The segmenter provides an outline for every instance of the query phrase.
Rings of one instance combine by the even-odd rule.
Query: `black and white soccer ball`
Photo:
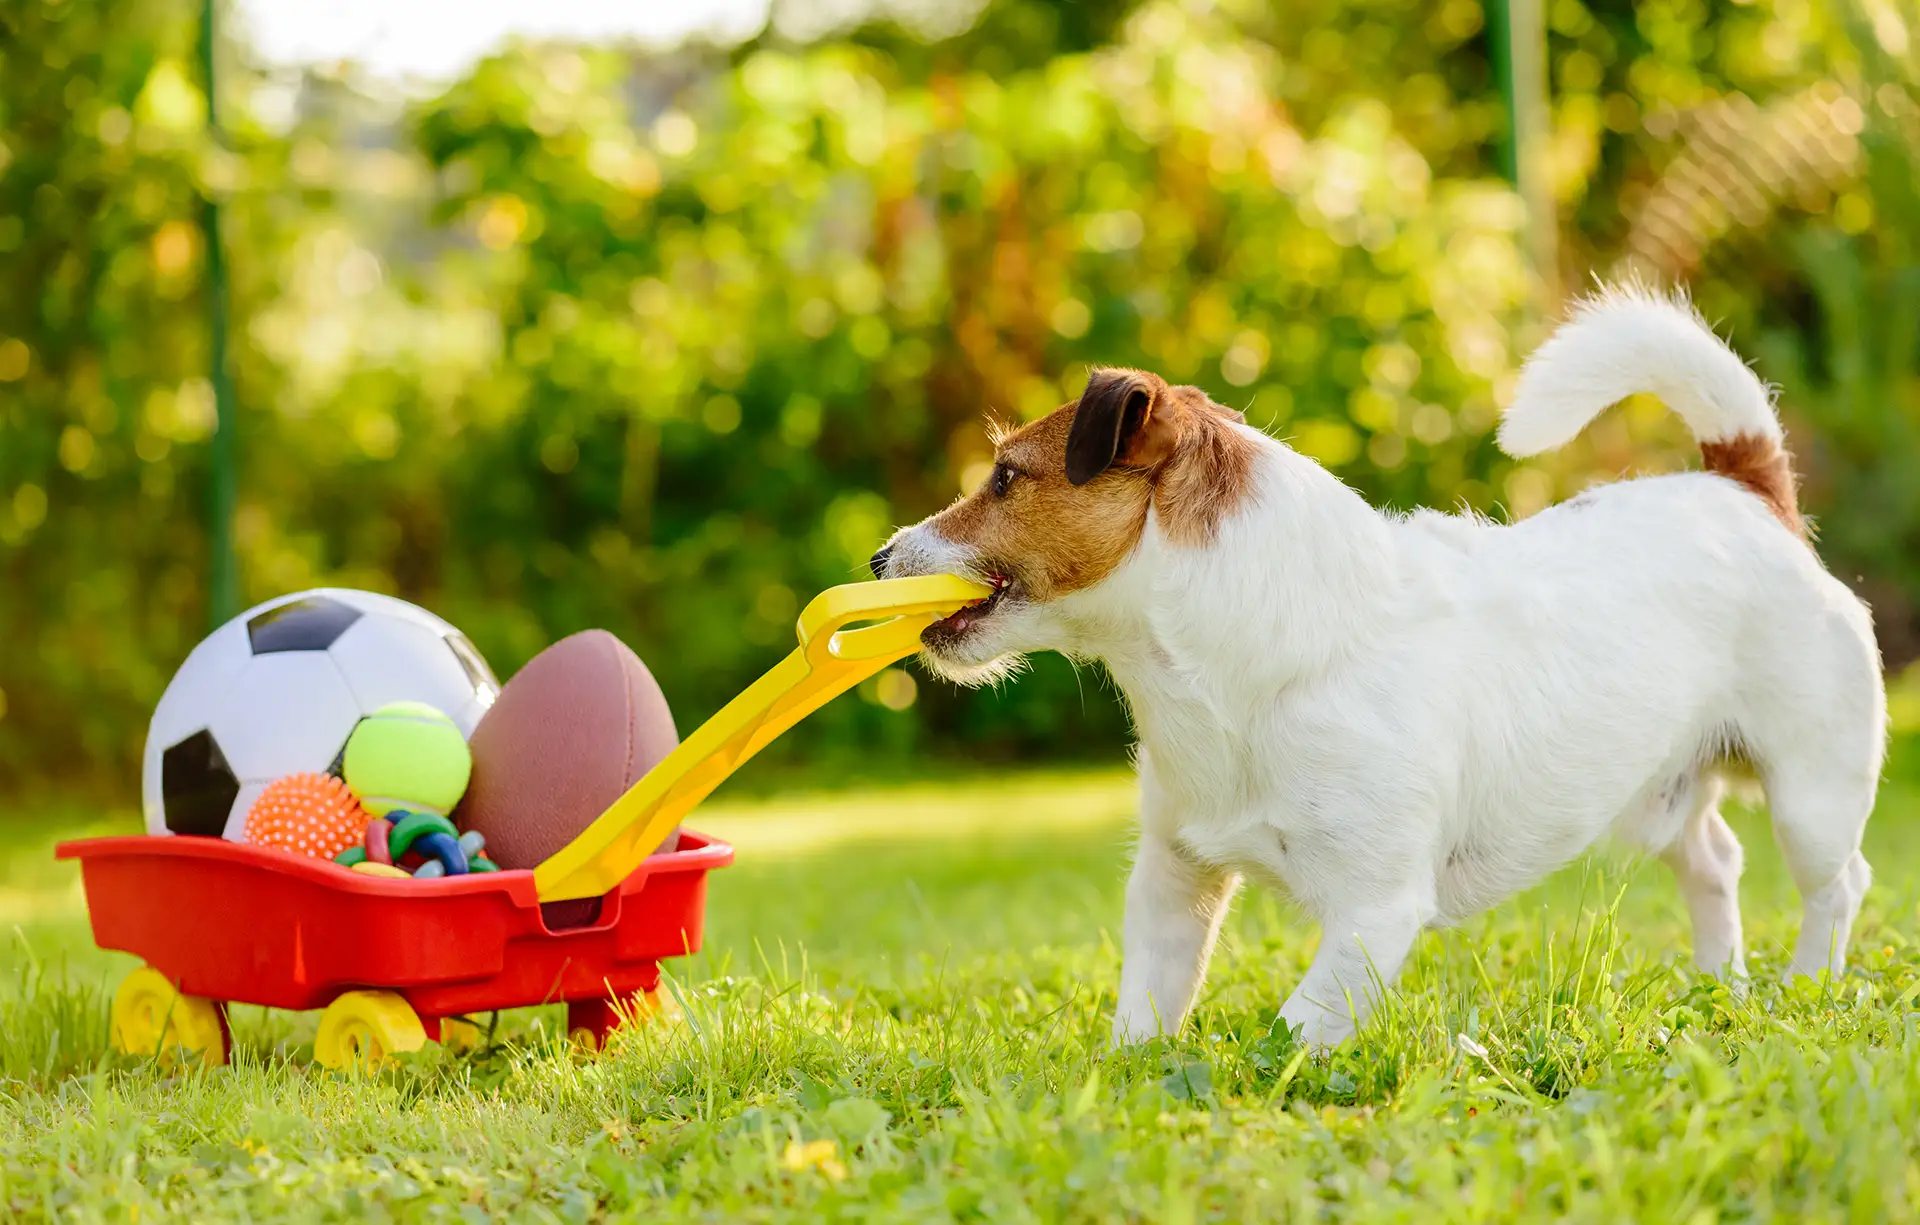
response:
[[[392,597],[357,590],[317,589],[269,600],[221,626],[193,650],[168,685],[151,720],[143,762],[143,805],[148,832],[242,838],[247,812],[266,784],[291,773],[338,771],[345,742],[361,718],[396,700],[424,701],[448,714],[469,737],[499,692],[499,682],[472,643],[452,625],[420,608]]]

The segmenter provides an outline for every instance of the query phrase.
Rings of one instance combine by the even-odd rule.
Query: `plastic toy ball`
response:
[[[387,704],[361,720],[348,740],[342,754],[342,774],[369,814],[395,819],[399,810],[422,810],[445,815],[459,802],[471,776],[472,758],[464,735],[455,721],[434,706],[420,702],[404,701]]]
[[[286,776],[269,784],[248,812],[245,828],[246,841],[317,858],[330,859],[359,842],[369,818],[343,782],[328,775],[305,773]]]
[[[479,652],[455,627],[425,610],[382,594],[344,589],[318,589],[280,597],[252,608],[214,631],[183,661],[154,711],[143,756],[143,805],[148,833],[210,836],[242,842],[246,815],[263,788],[275,779],[299,772],[340,773],[344,747],[361,720],[395,701],[423,702],[449,714],[461,735],[471,734],[501,688]]]

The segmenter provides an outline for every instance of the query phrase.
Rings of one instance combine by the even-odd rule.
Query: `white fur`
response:
[[[931,665],[963,680],[989,675],[1022,652],[1047,649],[1104,661],[1124,691],[1140,736],[1141,842],[1128,890],[1116,1042],[1178,1028],[1190,1009],[1228,899],[1243,876],[1282,888],[1323,923],[1321,949],[1281,1015],[1317,1046],[1344,1039],[1394,978],[1422,928],[1459,921],[1540,880],[1610,832],[1657,853],[1674,868],[1696,923],[1696,958],[1704,968],[1740,973],[1739,844],[1718,814],[1720,764],[1731,749],[1752,762],[1768,792],[1776,834],[1806,903],[1793,972],[1838,971],[1869,872],[1858,846],[1880,773],[1886,715],[1881,673],[1867,609],[1749,491],[1718,475],[1693,473],[1615,483],[1511,526],[1426,512],[1404,519],[1380,514],[1318,465],[1254,430],[1239,426],[1258,449],[1256,492],[1204,548],[1173,544],[1151,518],[1133,555],[1098,585],[1046,604],[1008,602]],[[1530,363],[1501,437],[1521,449],[1569,437],[1609,400],[1643,388],[1661,391],[1701,433],[1778,432],[1764,387],[1687,309],[1642,294],[1608,295],[1584,310]],[[889,575],[967,568],[976,561],[925,523],[895,536]]]
[[[1702,442],[1720,441],[1744,433],[1780,440],[1782,435],[1769,390],[1728,346],[1718,340],[1685,300],[1670,299],[1633,286],[1605,290],[1578,306],[1571,319],[1526,362],[1513,401],[1499,425],[1498,440],[1502,449],[1515,456],[1529,456],[1564,446],[1604,409],[1633,393],[1658,395]]]

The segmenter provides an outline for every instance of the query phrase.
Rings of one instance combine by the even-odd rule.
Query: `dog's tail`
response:
[[[1797,487],[1770,389],[1708,326],[1684,298],[1670,298],[1639,287],[1608,288],[1580,303],[1566,324],[1528,358],[1498,430],[1500,448],[1519,458],[1564,446],[1604,409],[1633,393],[1655,394],[1682,418],[1700,444],[1705,468],[1738,482],[1760,497],[1791,531],[1806,535],[1797,504]]]

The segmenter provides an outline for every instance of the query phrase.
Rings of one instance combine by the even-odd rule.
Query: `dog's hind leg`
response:
[[[1873,778],[1857,770],[1844,772],[1807,769],[1809,762],[1797,761],[1770,770],[1766,784],[1775,835],[1803,900],[1803,918],[1788,974],[1815,975],[1823,968],[1836,975],[1843,971],[1851,928],[1871,880],[1871,869],[1859,849],[1862,831],[1874,800]]]
[[[1704,971],[1740,978],[1746,975],[1737,887],[1744,866],[1741,844],[1718,811],[1725,788],[1722,779],[1704,770],[1691,775],[1672,802],[1688,809],[1679,835],[1660,855],[1673,871],[1692,918],[1695,963]]]
[[[1742,739],[1759,770],[1766,791],[1775,837],[1803,900],[1803,920],[1788,973],[1815,976],[1822,968],[1836,975],[1844,969],[1850,931],[1872,876],[1860,849],[1864,827],[1874,805],[1882,761],[1886,722],[1884,693],[1871,638],[1861,629],[1835,636],[1797,653],[1781,652],[1772,691],[1791,694],[1756,703],[1740,720]]]

